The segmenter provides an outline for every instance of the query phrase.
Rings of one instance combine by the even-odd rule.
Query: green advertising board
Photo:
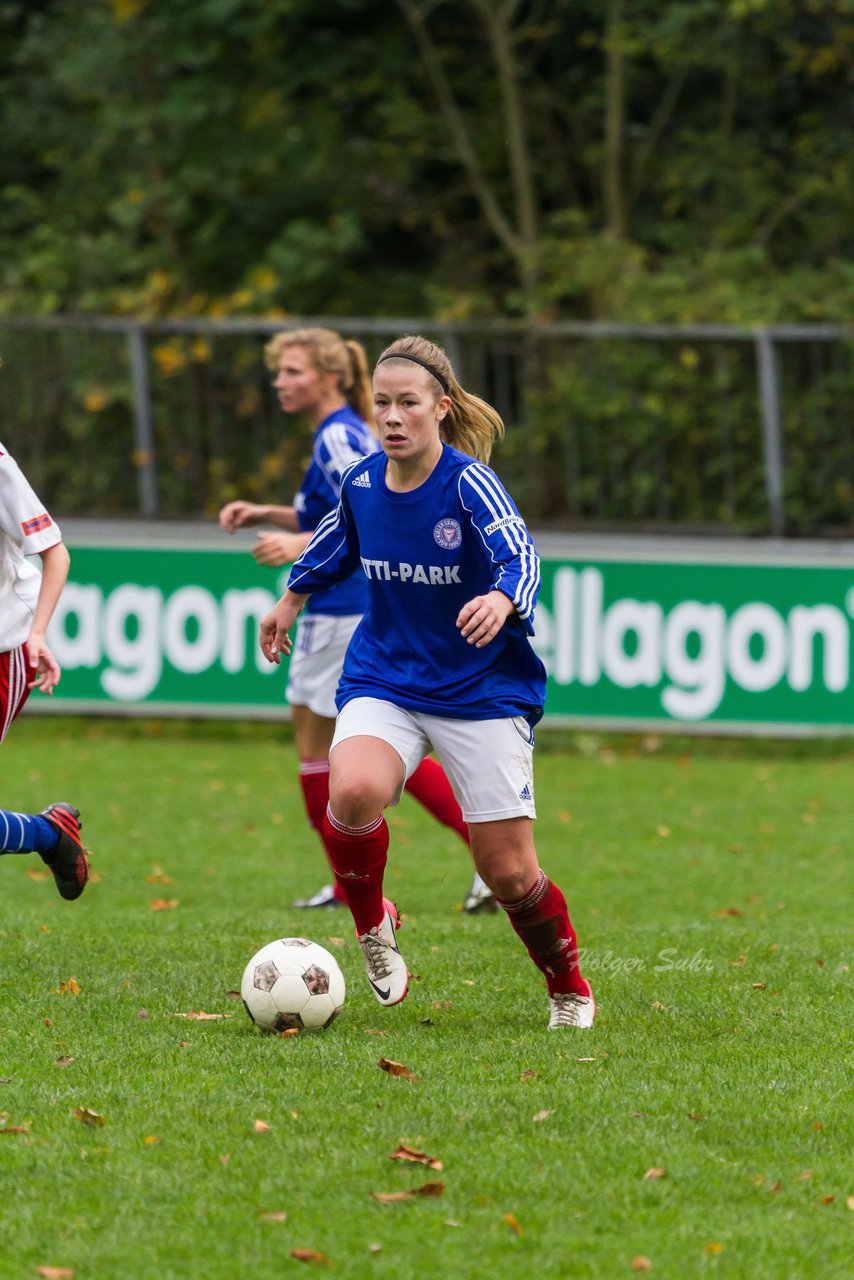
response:
[[[851,676],[854,623],[854,568],[816,563],[698,563],[685,559],[547,557],[543,558],[543,584],[536,616],[536,646],[550,673],[545,723],[626,729],[654,727],[707,732],[854,733],[854,691]],[[72,573],[48,636],[64,672],[53,702],[53,710],[268,718],[285,717],[285,668],[267,665],[257,645],[258,622],[278,598],[288,572],[258,567],[245,552],[189,547],[72,546]]]

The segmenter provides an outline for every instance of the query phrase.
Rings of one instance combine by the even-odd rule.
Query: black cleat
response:
[[[81,895],[89,877],[88,857],[80,838],[79,810],[64,802],[57,802],[41,812],[41,816],[47,819],[59,834],[58,844],[50,854],[39,854],[52,873],[59,893],[65,900],[74,900]]]

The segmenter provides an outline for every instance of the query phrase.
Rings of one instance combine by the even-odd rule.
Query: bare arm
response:
[[[276,567],[289,563],[297,559],[311,540],[312,532],[288,533],[276,533],[261,531],[257,536],[257,540],[252,552],[253,557],[258,564]]]
[[[67,578],[70,561],[70,557],[64,543],[60,542],[39,554],[42,562],[42,578],[32,626],[25,644],[29,661],[37,673],[30,686],[50,695],[60,679],[61,668],[45,642],[45,632],[54,612]]]
[[[294,507],[271,504],[259,504],[241,500],[237,500],[224,505],[219,512],[219,523],[221,528],[227,532],[232,533],[239,528],[256,526],[262,523],[268,523],[293,532],[299,532],[299,522]]]

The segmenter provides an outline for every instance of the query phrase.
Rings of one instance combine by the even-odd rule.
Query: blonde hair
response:
[[[365,350],[359,342],[342,338],[337,332],[321,327],[306,327],[301,329],[279,331],[271,338],[264,348],[265,362],[270,370],[277,370],[283,352],[291,346],[302,346],[308,351],[313,364],[319,372],[337,374],[340,391],[351,408],[373,428],[373,398]]]
[[[401,365],[415,363],[424,367],[435,391],[436,401],[446,394],[451,398],[451,406],[440,427],[442,438],[451,446],[481,462],[488,463],[494,442],[504,436],[504,423],[497,411],[490,404],[461,388],[446,352],[440,347],[421,336],[409,335],[398,339],[385,348],[378,361],[388,361]],[[396,355],[402,357],[398,362],[391,359]]]

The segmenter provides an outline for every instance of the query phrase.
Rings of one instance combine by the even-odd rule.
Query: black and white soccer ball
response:
[[[241,999],[251,1020],[263,1030],[278,1032],[293,1030],[320,1030],[329,1026],[341,1010],[345,997],[345,980],[339,964],[331,953],[317,943],[304,938],[293,937],[275,940],[262,947],[246,964],[241,983]]]

